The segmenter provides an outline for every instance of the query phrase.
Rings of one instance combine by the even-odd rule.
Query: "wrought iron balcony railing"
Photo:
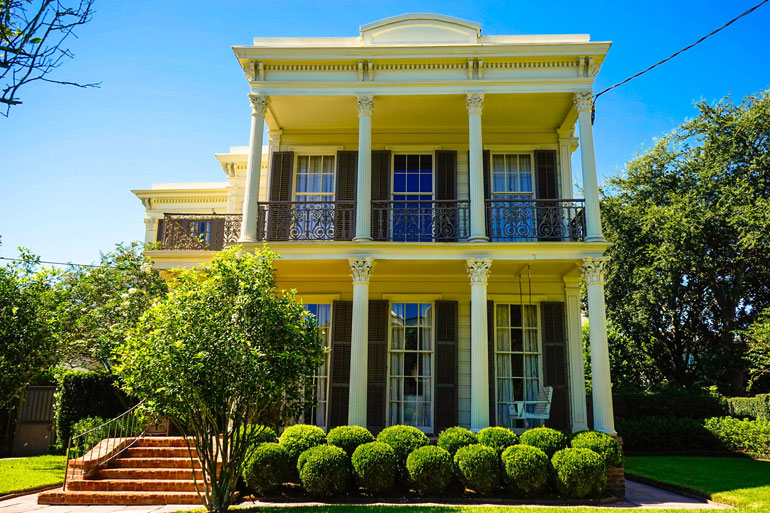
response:
[[[163,249],[190,250],[206,250],[217,251],[223,249],[225,245],[237,243],[241,229],[241,214],[202,214],[168,213],[164,215],[161,245]]]
[[[470,202],[465,200],[393,200],[391,201],[372,201],[372,231],[371,235],[374,240],[401,242],[412,241],[435,242],[453,242],[466,240],[469,236]]]
[[[258,204],[258,216],[257,239],[263,241],[293,241],[334,240],[345,241],[352,240],[355,233],[355,217],[356,203],[340,201],[294,202],[266,202]]]
[[[493,199],[486,202],[487,235],[492,242],[529,241],[583,241],[585,234],[584,199],[554,199],[542,200],[520,199]]]

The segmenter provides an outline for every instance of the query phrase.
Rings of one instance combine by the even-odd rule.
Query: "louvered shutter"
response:
[[[434,433],[438,434],[444,429],[458,425],[458,303],[454,301],[435,301],[436,329],[436,355],[435,402],[434,406],[435,416],[435,429]]]
[[[367,409],[367,428],[375,434],[384,429],[385,425],[386,406],[385,397],[387,378],[387,350],[389,313],[389,302],[385,300],[369,300],[368,336]]]
[[[439,200],[457,200],[457,151],[441,150],[435,152],[436,172],[436,184],[437,214],[433,221],[433,230],[436,235],[435,239],[439,242],[456,242],[458,237],[457,231],[460,226],[460,212],[455,201],[442,202]]]
[[[390,180],[391,152],[388,150],[380,150],[376,151],[372,151],[371,168],[371,201],[386,201],[390,199]],[[373,208],[371,219],[371,237],[375,240],[387,240],[390,232],[389,222],[389,218],[387,214],[387,209],[381,209]]]
[[[549,419],[546,423],[547,426],[566,432],[570,427],[569,405],[568,398],[565,323],[565,312],[564,303],[558,302],[541,303],[541,310],[544,356],[544,366],[545,370],[544,385],[553,387],[553,395]]]
[[[335,213],[335,240],[351,240],[355,232],[355,210],[357,177],[358,151],[337,151],[336,184],[335,198],[336,202]]]
[[[212,218],[211,223],[211,232],[210,243],[209,248],[214,251],[219,251],[223,249],[224,245],[225,218]]]
[[[292,196],[292,181],[294,158],[294,153],[289,151],[273,152],[270,187],[270,201],[279,203],[270,205],[268,220],[268,241],[287,240],[291,227],[291,207],[290,203]]]
[[[488,368],[489,390],[489,416],[490,426],[496,426],[497,408],[496,391],[495,340],[495,330],[494,325],[495,305],[493,301],[487,301],[488,345]]]
[[[556,155],[556,150],[536,150],[534,154],[535,164],[537,198],[541,200],[550,199],[558,199]],[[537,217],[537,229],[536,234],[541,241],[556,241],[561,240],[564,229],[562,221],[563,216],[558,202],[538,202]]]
[[[156,238],[156,242],[162,243],[164,239],[165,229],[165,221],[164,219],[160,219],[157,224]]]
[[[353,306],[351,301],[334,301],[333,306],[331,366],[329,416],[329,428],[347,424],[348,420],[349,392],[352,324],[352,310]]]

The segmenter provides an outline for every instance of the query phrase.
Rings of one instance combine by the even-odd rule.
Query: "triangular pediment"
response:
[[[377,45],[391,45],[472,44],[476,44],[481,33],[481,24],[453,17],[430,13],[409,13],[380,20],[360,27],[361,40],[366,44]]]

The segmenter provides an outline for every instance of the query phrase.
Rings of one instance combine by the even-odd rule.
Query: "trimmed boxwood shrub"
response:
[[[301,453],[297,460],[296,469],[298,476],[307,460],[312,454],[320,448],[324,447],[324,445],[318,445],[306,450]]]
[[[311,496],[324,497],[331,497],[340,496],[345,492],[348,474],[347,469],[348,459],[344,450],[338,447],[329,445],[321,445],[304,452],[303,464],[299,472],[300,480],[304,490]]]
[[[439,435],[437,441],[437,445],[450,453],[453,457],[459,448],[474,444],[478,444],[478,440],[476,435],[468,429],[461,427],[451,427],[442,431]]]
[[[397,475],[397,462],[396,453],[390,445],[380,442],[371,442],[358,446],[351,457],[353,470],[359,484],[369,492],[375,494],[380,494],[389,491],[395,486]]]
[[[514,445],[505,449],[501,456],[504,472],[504,480],[508,488],[515,494],[522,497],[533,497],[541,493],[547,485],[550,467],[550,463],[546,454],[536,447],[528,445]]]
[[[529,429],[523,433],[520,438],[520,443],[533,446],[542,450],[550,458],[559,450],[567,448],[568,441],[565,435],[555,429],[544,427]]]
[[[727,398],[727,402],[730,416],[738,418],[744,418],[770,421],[770,394],[761,394],[753,397],[739,397]]]
[[[320,427],[310,425],[298,424],[286,428],[281,435],[278,442],[288,451],[291,465],[295,465],[301,453],[312,447],[323,444],[325,440],[325,433]]]
[[[358,446],[375,441],[374,436],[366,428],[359,426],[339,426],[330,430],[326,437],[328,444],[342,448],[350,458]]]
[[[398,463],[401,467],[405,466],[407,458],[412,451],[430,444],[428,437],[421,431],[413,426],[399,425],[395,425],[382,430],[377,437],[377,441],[385,443],[391,446],[395,452]]]
[[[499,460],[495,449],[481,444],[475,444],[459,447],[453,459],[458,476],[465,487],[478,493],[485,494],[497,488],[499,483]]]
[[[451,455],[445,450],[437,446],[428,445],[419,448],[410,453],[406,462],[406,466],[410,480],[416,491],[423,494],[434,495],[443,493],[451,482],[453,467]]]
[[[585,431],[575,435],[569,443],[572,448],[580,448],[592,450],[602,456],[606,467],[616,467],[620,465],[623,459],[622,452],[619,442],[610,436],[604,433],[595,431]]]
[[[242,475],[247,487],[259,495],[264,495],[277,489],[281,484],[289,466],[289,453],[283,446],[274,442],[264,442],[257,446],[245,464]]]
[[[477,435],[478,441],[481,444],[493,448],[499,457],[507,447],[515,445],[519,442],[519,437],[510,429],[498,426],[483,428]]]
[[[597,497],[601,496],[607,484],[606,470],[603,458],[598,454],[590,449],[574,448],[568,448],[556,452],[552,458],[552,462],[557,490],[561,496],[568,498],[582,498],[590,496]]]
[[[704,420],[704,428],[715,437],[724,448],[731,451],[743,452],[755,457],[770,458],[770,421],[754,420],[741,420],[729,417],[713,418]]]

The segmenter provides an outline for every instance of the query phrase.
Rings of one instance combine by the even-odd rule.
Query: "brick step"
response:
[[[159,458],[178,457],[189,458],[191,450],[193,456],[197,456],[197,452],[195,448],[191,448],[188,452],[188,448],[184,447],[132,447],[125,450],[122,457],[127,458],[139,457],[142,458]]]
[[[169,469],[191,469],[191,464],[189,457],[159,458],[151,458],[129,457],[131,458],[120,457],[110,461],[108,465],[112,468],[146,468]],[[195,468],[200,468],[200,462],[195,460]]]
[[[99,471],[99,478],[104,479],[150,479],[173,480],[188,480],[193,478],[192,472],[189,468],[185,469],[165,468],[107,468]],[[203,471],[199,469],[195,471],[195,478],[199,479],[203,478]]]
[[[175,492],[196,492],[195,483],[192,479],[182,480],[156,479],[94,479],[90,480],[74,480],[67,483],[67,491],[94,491],[98,492],[117,491],[127,491],[150,492],[162,491]],[[199,481],[198,486],[202,489],[204,484]]]
[[[57,490],[44,492],[38,494],[38,504],[91,504],[114,505],[155,505],[178,504],[200,504],[200,500],[196,492],[147,492],[125,491],[100,492],[84,491],[66,491]]]
[[[187,447],[184,437],[149,436],[140,439],[136,442],[135,447]],[[191,447],[194,447],[194,444],[191,440]]]

